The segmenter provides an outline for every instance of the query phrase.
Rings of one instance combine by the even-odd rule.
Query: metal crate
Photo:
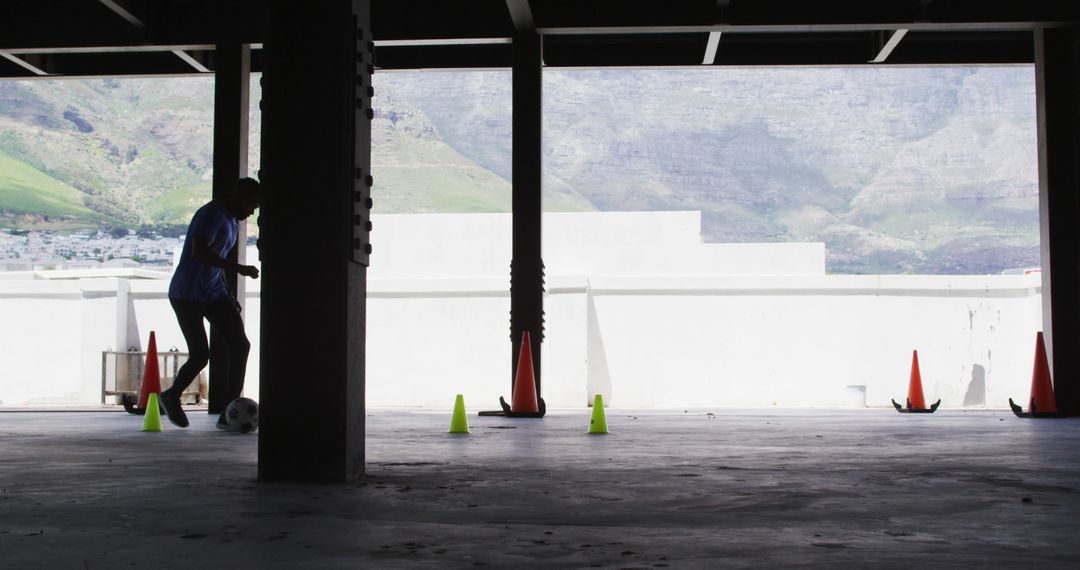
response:
[[[139,351],[102,351],[102,380],[101,403],[119,403],[123,395],[137,395],[142,380],[146,357],[146,353]],[[162,390],[171,387],[181,366],[188,359],[188,353],[171,350],[158,353],[158,363],[161,376],[160,381]],[[207,400],[207,380],[203,370],[182,394],[181,398],[184,403],[197,403]]]

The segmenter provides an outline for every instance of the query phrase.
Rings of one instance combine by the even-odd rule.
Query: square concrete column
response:
[[[542,67],[541,36],[534,30],[517,32],[513,38],[512,185],[512,223],[511,312],[512,389],[523,332],[530,331],[532,354],[538,397],[541,393],[541,344],[544,336],[543,323],[544,266],[542,260],[542,195],[541,191],[542,169],[541,145],[542,141]]]
[[[1040,208],[1044,319],[1044,328],[1058,408],[1072,415],[1080,414],[1080,287],[1080,146],[1080,28],[1056,28],[1035,31],[1037,112],[1039,159]]]
[[[272,1],[263,82],[262,165],[263,198],[259,221],[262,268],[259,476],[262,481],[345,482],[362,475],[364,464],[364,388],[366,289],[371,205],[370,144],[373,55],[370,27],[370,0],[323,0],[316,2]]]
[[[226,199],[232,191],[238,179],[248,175],[250,47],[237,41],[219,41],[216,46],[214,59],[215,67],[214,144],[212,196],[216,199]],[[234,390],[230,390],[228,385],[229,369],[212,356],[209,367],[209,413],[220,414],[228,404]],[[245,221],[239,221],[237,245],[228,255],[230,259],[245,264],[247,225]],[[232,271],[225,271],[226,281],[243,308],[246,283]],[[210,338],[211,355],[226,349],[222,338],[211,329]]]

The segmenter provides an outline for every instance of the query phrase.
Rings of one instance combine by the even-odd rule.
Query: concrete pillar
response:
[[[1074,28],[1039,29],[1035,34],[1037,109],[1039,159],[1041,241],[1045,336],[1059,410],[1080,415],[1080,282],[1080,228],[1076,222],[1080,217],[1080,29]]]
[[[370,26],[370,0],[325,0],[318,2],[273,1],[270,8],[263,81],[262,164],[263,201],[260,213],[261,307],[259,479],[263,481],[342,482],[361,476],[364,464],[364,392],[366,280],[371,193],[370,161],[371,77],[374,70]]]
[[[538,395],[541,395],[541,344],[544,335],[543,322],[544,269],[541,254],[542,225],[541,162],[542,106],[542,68],[541,37],[535,30],[517,31],[513,40],[512,201],[511,328],[512,366],[511,370],[512,388],[523,332],[530,331],[532,353]]]
[[[216,199],[223,199],[229,196],[239,178],[248,176],[248,162],[250,51],[249,46],[235,41],[225,40],[217,42],[215,56],[214,147],[212,195]],[[228,404],[227,382],[229,370],[213,357],[214,353],[225,349],[223,340],[211,330],[210,337],[211,360],[209,367],[209,414],[220,414]],[[230,258],[244,265],[246,248],[247,224],[241,220],[238,225],[238,235],[237,246],[229,254]],[[235,272],[226,271],[226,280],[242,306],[245,296],[245,283],[243,279],[238,280]]]

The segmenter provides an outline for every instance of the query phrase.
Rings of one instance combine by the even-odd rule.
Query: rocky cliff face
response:
[[[545,72],[545,189],[548,208],[617,210],[698,209],[703,212],[705,238],[711,241],[825,241],[828,245],[830,270],[862,272],[993,272],[1010,266],[1038,264],[1036,145],[1033,72],[1030,67],[977,68],[753,69],[549,71]],[[385,87],[426,112],[449,144],[503,177],[509,177],[510,79],[508,72],[473,74],[464,80],[456,74],[399,74],[382,76]]]
[[[981,273],[1038,263],[1037,183],[1033,70],[1029,67],[959,68],[586,70],[545,72],[544,161],[545,207],[551,210],[702,210],[704,239],[711,241],[825,241],[831,272]],[[38,82],[0,82],[0,154],[78,191],[21,190],[82,198],[80,203],[58,211],[71,218],[86,210],[85,223],[181,223],[208,194],[212,163],[212,81],[199,79]],[[507,211],[510,205],[511,73],[377,73],[373,155],[378,212]],[[4,192],[4,173],[0,171],[0,212],[19,213],[19,203]],[[258,141],[258,105],[252,104],[253,141]],[[257,171],[259,146],[253,143],[251,165]]]

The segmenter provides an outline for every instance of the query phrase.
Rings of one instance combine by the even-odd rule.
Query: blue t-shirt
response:
[[[195,240],[209,241],[211,250],[224,258],[236,244],[238,228],[237,220],[221,200],[213,200],[200,208],[194,215],[189,225],[179,262],[170,284],[169,299],[202,302],[214,302],[230,294],[224,280],[223,270],[197,261],[192,254],[192,247]]]

